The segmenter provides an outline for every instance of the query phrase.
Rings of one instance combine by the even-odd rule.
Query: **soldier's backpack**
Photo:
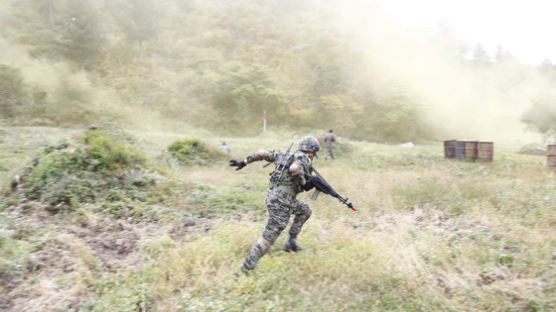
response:
[[[294,159],[294,154],[290,152],[293,143],[292,143],[285,153],[279,153],[275,161],[275,168],[274,172],[271,173],[271,181],[274,182],[278,182],[282,181],[284,173],[285,172],[287,171],[292,164]]]

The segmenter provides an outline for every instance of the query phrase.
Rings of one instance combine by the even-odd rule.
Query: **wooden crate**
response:
[[[447,140],[445,141],[444,142],[444,152],[445,158],[455,158],[456,156],[456,140]]]
[[[458,160],[462,160],[464,159],[465,151],[465,141],[461,140],[457,140],[456,143],[456,157]]]
[[[556,167],[556,144],[551,144],[547,146],[547,166],[550,167]]]
[[[490,162],[494,161],[493,160],[493,142],[483,141],[479,141],[477,144],[477,161]]]
[[[467,140],[469,141],[464,141],[464,152],[463,159],[465,160],[472,161],[476,160],[477,156],[477,141]]]

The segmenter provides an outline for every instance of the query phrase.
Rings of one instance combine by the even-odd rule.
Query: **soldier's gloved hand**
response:
[[[235,160],[230,160],[229,163],[230,166],[238,167],[236,169],[236,171],[241,169],[247,165],[245,163],[242,159],[241,161]]]
[[[319,178],[315,176],[306,176],[306,183],[302,187],[304,191],[308,191],[315,187],[315,186],[314,182]]]

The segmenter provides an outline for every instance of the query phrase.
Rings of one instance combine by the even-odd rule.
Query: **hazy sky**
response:
[[[547,58],[556,64],[556,41],[554,37],[556,30],[556,0],[414,0],[376,0],[388,12],[403,25],[408,27],[420,23],[433,24],[442,23],[450,25],[456,35],[469,44],[470,48],[474,47],[476,43],[480,43],[488,52],[489,56],[493,57],[498,45],[524,63],[533,64],[539,64]]]

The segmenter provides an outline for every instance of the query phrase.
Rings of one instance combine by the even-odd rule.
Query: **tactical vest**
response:
[[[270,181],[273,183],[284,184],[281,182],[287,182],[293,178],[289,172],[289,169],[293,162],[294,158],[294,154],[289,152],[284,153],[279,153],[276,158],[275,163],[275,168],[271,175]]]

